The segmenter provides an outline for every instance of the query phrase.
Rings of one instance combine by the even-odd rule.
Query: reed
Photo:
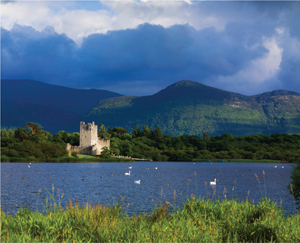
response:
[[[51,205],[52,210],[47,210],[43,213],[22,209],[15,215],[11,216],[1,212],[1,242],[122,242],[168,242],[172,241],[181,242],[300,242],[300,215],[285,216],[281,209],[267,198],[255,205],[246,201],[228,200],[217,201],[204,198],[200,199],[191,198],[187,200],[183,208],[171,213],[169,211],[170,207],[167,203],[154,209],[150,215],[144,214],[136,214],[131,217],[122,213],[122,206],[117,203],[112,206],[99,205],[92,207],[88,203],[83,207],[70,201],[64,209],[53,201]]]
[[[265,196],[257,205],[251,202],[234,199],[228,200],[226,196],[227,189],[224,188],[222,199],[214,199],[215,192],[211,199],[205,197],[196,199],[192,194],[181,209],[174,206],[169,202],[162,203],[163,188],[161,192],[161,202],[159,207],[155,206],[150,214],[137,213],[130,217],[121,211],[125,208],[122,195],[121,202],[106,206],[102,205],[91,206],[88,202],[84,207],[70,201],[66,207],[62,208],[60,201],[62,197],[58,190],[56,195],[52,184],[52,192],[47,191],[49,195],[46,200],[43,212],[29,210],[25,208],[21,209],[14,215],[7,215],[1,209],[1,242],[300,242],[300,216],[299,212],[289,216],[285,216],[281,208]],[[174,191],[174,203],[176,198],[176,191]]]

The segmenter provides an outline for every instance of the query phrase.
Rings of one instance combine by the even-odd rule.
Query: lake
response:
[[[10,214],[16,213],[20,207],[26,207],[35,210],[43,211],[45,204],[45,198],[50,195],[47,191],[51,192],[54,185],[55,197],[58,203],[58,194],[63,195],[62,202],[63,207],[67,204],[69,199],[82,205],[88,202],[93,205],[102,204],[108,205],[118,202],[125,207],[123,211],[131,215],[137,212],[151,212],[155,205],[160,205],[168,201],[174,207],[181,207],[191,196],[218,199],[224,198],[224,194],[229,199],[236,198],[258,202],[265,195],[282,207],[286,215],[295,212],[295,203],[287,188],[291,181],[290,177],[293,164],[257,163],[241,163],[167,162],[138,162],[134,163],[31,163],[1,163],[1,207],[4,212]],[[209,182],[217,178],[216,186],[211,186]],[[141,184],[134,184],[135,180],[141,180]],[[125,175],[130,169],[131,175]],[[127,168],[132,165],[132,169]]]

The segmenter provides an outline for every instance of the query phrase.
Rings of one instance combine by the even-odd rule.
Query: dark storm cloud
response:
[[[50,27],[40,32],[30,27],[17,25],[10,31],[2,29],[2,78],[20,78],[33,79],[56,84],[79,88],[92,87],[100,88],[128,82],[138,81],[148,87],[150,82],[160,83],[161,89],[169,84],[182,79],[188,79],[198,81],[208,80],[212,77],[233,75],[244,68],[253,60],[264,56],[268,52],[263,46],[261,35],[270,36],[274,33],[274,26],[257,23],[245,24],[231,23],[226,26],[225,31],[218,31],[213,28],[206,28],[199,31],[188,25],[177,25],[167,28],[157,25],[143,24],[134,29],[129,29],[109,32],[105,34],[93,34],[84,39],[80,47],[76,47],[75,43],[65,35],[59,35]],[[123,93],[127,94],[131,92],[124,88]]]
[[[62,82],[65,78],[69,78],[69,74],[74,64],[73,57],[75,53],[75,43],[70,39],[64,35],[59,35],[50,27],[45,28],[43,31],[39,32],[31,27],[15,25],[13,29],[9,32],[1,27],[2,60],[1,64],[2,68],[2,78],[17,79],[32,79],[54,83],[57,82]]]
[[[270,2],[265,2],[253,1],[248,3],[250,6],[254,6],[254,7],[260,14],[264,14],[270,19],[278,24],[279,26],[284,27],[288,29],[291,36],[296,37],[300,40],[300,22],[299,18],[300,14],[300,2],[298,1],[289,1],[291,2],[284,1],[280,1],[272,2],[270,5]]]

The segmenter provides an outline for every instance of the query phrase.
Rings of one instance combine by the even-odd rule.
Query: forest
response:
[[[159,127],[149,129],[146,124],[141,130],[137,125],[131,134],[127,129],[120,127],[110,127],[106,130],[105,125],[99,124],[99,137],[105,137],[111,140],[110,151],[105,150],[103,156],[112,155],[118,155],[129,156],[135,158],[143,158],[155,161],[195,161],[203,159],[208,160],[214,159],[221,160],[226,160],[230,159],[235,160],[274,160],[296,162],[300,160],[300,135],[292,134],[280,134],[264,135],[260,134],[247,136],[233,136],[228,133],[218,136],[214,136],[210,137],[208,133],[204,133],[202,137],[196,136],[182,135],[177,137],[162,134]],[[55,136],[43,130],[36,123],[26,123],[24,128],[20,127],[16,129],[1,129],[1,156],[26,158],[30,157],[40,159],[68,157],[65,147],[66,143],[73,145],[79,145],[79,138],[80,134],[78,132],[68,133],[65,131],[59,131]]]

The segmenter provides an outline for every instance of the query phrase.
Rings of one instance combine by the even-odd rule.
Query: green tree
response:
[[[111,134],[112,134],[113,130],[113,127],[111,125],[108,130],[108,133]]]
[[[154,134],[154,138],[160,138],[164,136],[162,135],[161,130],[159,126],[157,126],[157,127]]]
[[[111,135],[107,132],[106,131],[104,124],[100,124],[99,127],[98,137],[103,138],[109,138],[110,136]]]
[[[209,133],[207,132],[206,131],[203,135],[203,139],[209,139]]]
[[[34,134],[40,130],[41,130],[38,124],[33,123],[31,122],[27,122],[29,123],[25,123],[25,126],[30,129],[32,134]]]
[[[142,131],[142,135],[146,137],[148,137],[150,135],[150,131],[147,125],[144,125],[144,127]]]
[[[60,131],[56,134],[59,135],[64,142],[66,143],[70,142],[67,140],[69,140],[69,136],[67,132],[63,130]]]
[[[25,128],[18,127],[18,128],[14,130],[14,137],[20,140],[20,141],[24,141],[28,139],[29,135],[28,130],[24,129]]]
[[[79,143],[80,137],[80,133],[76,132],[72,132],[74,133],[68,134],[68,142],[73,146],[78,146],[80,142]]]
[[[134,138],[140,137],[141,133],[140,129],[139,129],[138,125],[136,125],[134,130],[132,134]]]
[[[14,131],[10,128],[8,131],[8,137],[10,138],[14,138],[15,136],[15,135]]]
[[[75,151],[71,153],[71,157],[72,156],[77,158],[78,157],[78,153]]]
[[[116,132],[119,136],[123,135],[123,134],[128,132],[128,130],[124,128],[120,127],[117,127],[113,129],[113,132]]]
[[[290,193],[293,195],[295,199],[297,204],[298,204],[298,208],[300,209],[300,161],[298,161],[294,167],[293,166],[291,178],[292,180],[291,184],[289,185]]]
[[[109,149],[105,146],[105,147],[102,148],[101,155],[102,158],[110,158],[111,157],[111,153]]]
[[[8,138],[9,136],[9,135],[6,129],[1,129],[1,138]]]

